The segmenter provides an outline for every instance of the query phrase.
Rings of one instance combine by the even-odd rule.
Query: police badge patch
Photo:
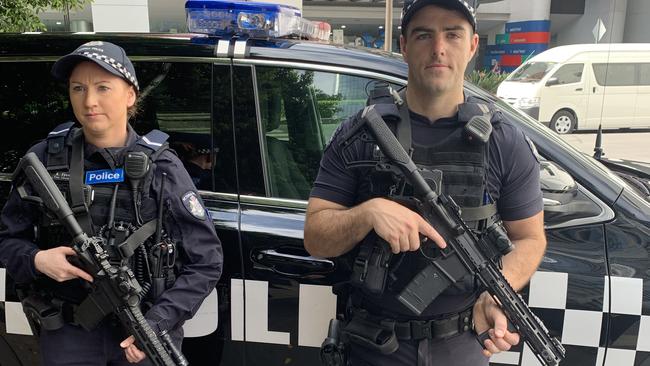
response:
[[[199,199],[197,195],[194,191],[189,191],[182,196],[182,202],[184,206],[192,216],[200,220],[204,220],[206,217],[206,211]]]

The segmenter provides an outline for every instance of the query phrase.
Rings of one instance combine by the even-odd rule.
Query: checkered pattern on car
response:
[[[643,309],[642,305],[644,284],[641,278],[612,277],[611,301],[608,281],[603,276],[601,285],[596,285],[582,277],[565,273],[551,272],[538,272],[532,277],[528,293],[524,295],[530,307],[544,322],[553,335],[559,337],[567,351],[567,357],[561,365],[574,366],[650,366],[650,309]],[[6,333],[32,335],[20,302],[5,300],[5,269],[0,268],[0,302],[4,302]],[[494,366],[517,365],[526,366],[536,366],[541,364],[525,345],[521,344],[512,350],[493,356],[490,363]],[[609,331],[613,340],[612,344],[606,351],[605,326],[608,316],[613,318],[612,327]],[[590,287],[593,298],[578,298],[585,295],[584,287]],[[216,292],[215,301],[211,307],[216,307]]]
[[[560,365],[597,366],[637,366],[650,365],[650,313],[644,313],[642,308],[643,294],[643,280],[639,278],[611,277],[611,302],[609,284],[606,277],[602,277],[602,283],[594,288],[594,283],[566,273],[548,272],[537,272],[531,280],[528,295],[528,303],[532,310],[540,317],[552,334],[560,339],[567,351],[567,357]],[[491,360],[491,366],[511,365],[532,366],[541,365],[526,345],[520,345],[511,351],[496,355]],[[597,298],[575,299],[577,293],[584,294],[584,286],[590,286],[592,290],[603,295]],[[611,346],[606,349],[606,329],[607,316],[612,317],[612,327],[609,338],[614,340]]]

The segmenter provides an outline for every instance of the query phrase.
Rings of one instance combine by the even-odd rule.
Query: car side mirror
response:
[[[550,77],[545,85],[548,86],[559,85],[559,79],[556,77]]]
[[[577,184],[572,176],[552,162],[543,159],[540,163],[540,183],[543,195],[545,207],[569,204],[577,194],[578,188]]]

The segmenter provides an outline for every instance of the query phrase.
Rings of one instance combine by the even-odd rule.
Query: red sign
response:
[[[510,44],[526,44],[541,43],[548,44],[550,40],[550,32],[523,32],[521,33],[510,33],[509,40]]]
[[[506,66],[504,67],[511,66],[518,66],[522,64],[522,55],[502,55],[501,57],[500,66]]]

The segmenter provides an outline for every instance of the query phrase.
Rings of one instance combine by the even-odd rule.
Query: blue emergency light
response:
[[[300,9],[286,5],[241,1],[209,0],[190,0],[185,3],[188,28],[190,32],[221,36],[227,36],[235,34],[246,34],[253,37],[276,38],[287,36],[294,36],[317,40],[328,40],[331,28],[328,23],[308,21],[302,18]]]

